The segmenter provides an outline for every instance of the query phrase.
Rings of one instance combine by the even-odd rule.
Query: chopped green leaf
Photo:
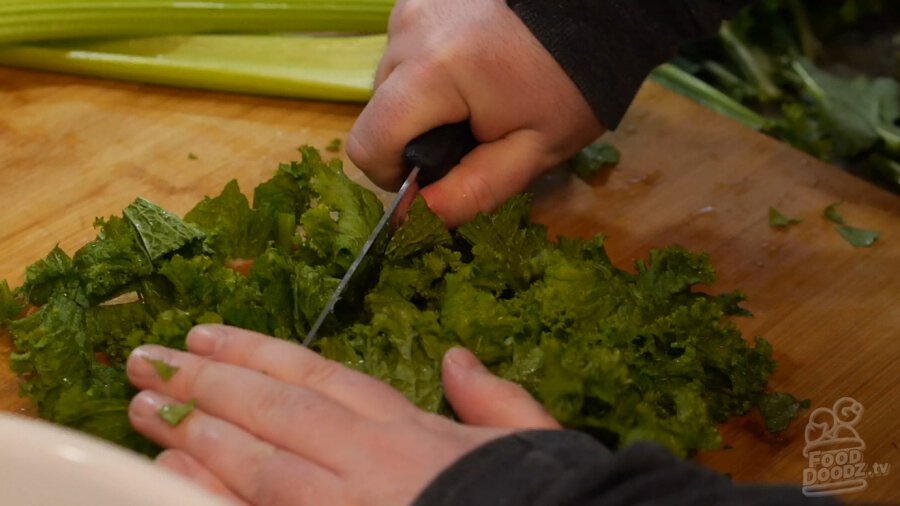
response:
[[[193,399],[183,404],[176,403],[163,405],[158,411],[158,415],[165,421],[172,426],[177,426],[196,408],[196,400]]]
[[[66,285],[74,278],[75,274],[72,261],[68,255],[57,246],[45,258],[26,268],[23,289],[27,299],[30,304],[40,305],[45,303],[53,293]]]
[[[342,144],[342,140],[339,138],[333,138],[325,148],[326,151],[333,153],[340,151]]]
[[[23,306],[9,287],[8,282],[4,280],[0,282],[0,326],[5,325],[11,320],[18,316],[22,310]]]
[[[153,366],[160,378],[164,381],[168,381],[179,369],[179,367],[169,364],[162,360],[145,357],[143,359]]]
[[[770,206],[769,211],[769,223],[772,228],[785,228],[791,225],[802,223],[802,219],[788,217],[775,208]]]
[[[258,210],[251,209],[249,202],[239,188],[237,181],[231,180],[217,198],[206,198],[185,215],[184,222],[195,225],[204,232],[208,246],[225,259],[241,259],[254,258],[264,251],[272,237],[272,231],[275,225],[270,215]]]
[[[193,153],[189,153],[188,155],[188,159],[194,161],[199,160],[199,157],[195,154]]]
[[[791,422],[797,418],[800,410],[808,408],[809,404],[809,400],[800,401],[790,394],[786,393],[768,393],[763,395],[758,407],[765,421],[766,425],[768,431],[774,434],[780,433],[787,429]]]
[[[880,238],[881,232],[868,230],[846,225],[839,225],[834,228],[845,240],[853,246],[858,248],[865,247],[870,247]]]
[[[834,223],[841,225],[845,225],[844,219],[837,209],[843,202],[835,202],[828,205],[825,209],[824,214],[825,218]]]
[[[620,157],[620,152],[611,144],[607,142],[595,142],[585,148],[575,155],[569,163],[570,169],[579,177],[583,179],[588,179],[599,173],[604,168],[618,164]]]
[[[124,215],[134,227],[151,261],[156,261],[164,256],[174,252],[194,241],[203,240],[204,234],[200,230],[186,223],[176,216],[143,198],[139,198],[124,210]]]
[[[770,344],[759,337],[749,344],[728,317],[746,313],[739,305],[745,298],[739,291],[713,296],[696,291],[716,278],[708,256],[673,247],[655,250],[630,273],[613,265],[604,248],[605,238],[549,240],[545,228],[530,221],[531,198],[519,195],[495,213],[483,214],[453,231],[418,197],[409,209],[407,220],[387,242],[377,244],[353,279],[312,347],[324,356],[385,380],[422,409],[451,415],[440,378],[442,354],[452,346],[465,345],[499,376],[522,385],[566,426],[590,432],[613,448],[641,440],[655,441],[682,455],[721,444],[715,424],[758,405],[775,366]],[[75,253],[74,261],[57,249],[27,270],[26,285],[17,293],[0,283],[0,324],[6,319],[16,350],[10,362],[21,381],[21,393],[36,402],[41,416],[153,455],[159,449],[130,428],[126,407],[136,392],[127,379],[124,365],[132,349],[148,342],[184,350],[186,333],[198,323],[224,323],[300,342],[384,210],[376,196],[345,177],[338,161],[325,162],[314,149],[302,148],[303,161],[282,165],[272,179],[256,188],[253,208],[232,181],[217,198],[206,198],[182,220],[143,200],[127,208],[124,215],[99,222],[99,237]],[[159,415],[176,424],[194,407],[190,404],[166,406]],[[163,362],[151,362],[162,379],[170,378],[177,369]],[[26,317],[19,312],[20,302],[40,303],[40,308]]]

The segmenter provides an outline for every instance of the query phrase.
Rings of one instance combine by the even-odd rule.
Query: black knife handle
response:
[[[472,131],[469,120],[462,122],[444,125],[433,129],[412,140],[406,147],[404,151],[404,164],[407,171],[411,171],[417,165],[420,169],[417,181],[421,188],[433,183],[442,178],[479,144]]]

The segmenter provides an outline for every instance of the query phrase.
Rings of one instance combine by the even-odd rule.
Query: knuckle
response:
[[[499,201],[489,183],[481,173],[475,172],[465,179],[465,188],[470,200],[474,205],[475,210],[479,212],[489,212],[494,210],[499,203]]]
[[[251,411],[258,424],[270,423],[272,417],[280,413],[290,413],[305,412],[312,409],[312,405],[307,397],[303,395],[296,389],[280,383],[273,383],[265,387],[256,395],[253,401],[254,405]]]
[[[421,22],[425,14],[423,10],[426,3],[419,0],[408,0],[397,5],[392,12],[389,21],[389,32],[394,33],[408,30]]]
[[[346,150],[346,154],[357,167],[364,171],[368,170],[374,166],[374,158],[370,150],[366,146],[367,134],[354,127],[348,136]]]
[[[250,464],[255,479],[250,481],[251,486],[246,495],[252,504],[260,506],[291,504],[290,498],[282,479],[285,456],[282,451],[269,447],[266,451],[262,451],[255,455]]]

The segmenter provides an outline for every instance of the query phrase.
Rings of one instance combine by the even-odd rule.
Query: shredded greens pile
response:
[[[526,386],[564,425],[588,431],[615,448],[637,440],[654,440],[683,455],[721,445],[716,424],[766,401],[766,381],[775,368],[769,343],[758,337],[750,347],[727,316],[744,314],[740,292],[716,296],[691,291],[695,285],[713,282],[714,272],[707,256],[673,247],[654,251],[630,273],[613,267],[604,249],[604,238],[548,240],[544,227],[529,222],[530,202],[525,196],[513,199],[495,214],[485,214],[452,231],[418,199],[411,209],[407,223],[376,246],[314,345],[323,355],[387,381],[423,409],[452,415],[440,385],[440,359],[447,348],[461,344],[472,350],[497,374]],[[130,428],[125,410],[135,391],[127,382],[123,364],[132,349],[145,342],[183,348],[187,331],[195,324],[219,321],[295,341],[303,337],[383,211],[377,196],[347,179],[338,161],[324,162],[316,150],[304,146],[301,161],[282,165],[275,176],[255,189],[252,206],[233,181],[218,197],[205,199],[182,219],[141,198],[125,209],[122,216],[97,221],[98,237],[70,257],[58,248],[27,269],[23,286],[14,291],[0,283],[0,322],[11,332],[16,350],[10,362],[22,380],[21,393],[36,402],[42,417],[150,454],[157,450]],[[796,404],[766,402],[767,413],[782,427],[797,414]]]

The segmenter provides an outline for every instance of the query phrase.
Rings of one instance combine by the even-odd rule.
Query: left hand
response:
[[[132,402],[129,414],[134,428],[167,449],[158,458],[159,463],[209,489],[242,504],[328,504],[371,505],[411,503],[440,472],[468,452],[492,440],[526,428],[556,429],[560,425],[521,387],[493,376],[469,351],[454,347],[444,357],[442,374],[446,395],[463,424],[418,409],[397,391],[381,381],[328,360],[299,345],[231,327],[208,325],[195,328],[187,337],[188,353],[156,346],[142,346],[133,352],[127,364],[128,377],[141,391]],[[195,399],[198,407],[177,428],[169,425],[156,414],[161,405]],[[168,381],[162,381],[147,358],[163,361],[179,369]]]

